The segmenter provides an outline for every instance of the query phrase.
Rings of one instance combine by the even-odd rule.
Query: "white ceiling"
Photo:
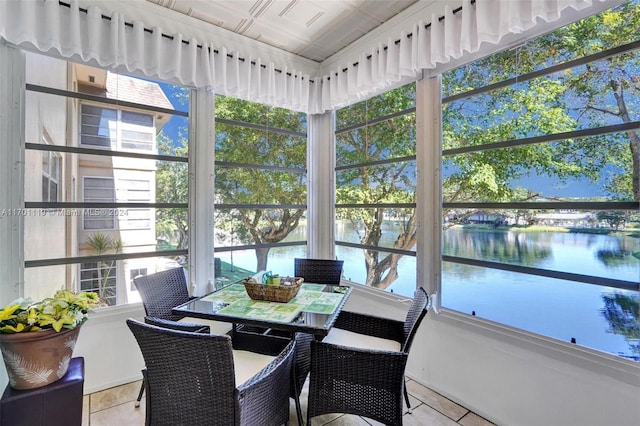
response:
[[[317,62],[321,62],[331,56],[415,3],[419,0],[146,0],[151,2],[225,29]]]

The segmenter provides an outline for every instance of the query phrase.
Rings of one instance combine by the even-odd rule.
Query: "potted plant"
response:
[[[28,298],[21,298],[0,309],[0,346],[11,386],[16,389],[31,389],[41,387],[60,379],[66,374],[78,336],[81,325],[87,320],[89,311],[102,303],[95,292],[85,292],[75,293],[68,290],[59,290],[51,297],[35,302]]]

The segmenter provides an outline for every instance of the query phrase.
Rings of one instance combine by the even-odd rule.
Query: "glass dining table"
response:
[[[237,333],[282,336],[290,336],[297,332],[312,334],[319,341],[328,334],[351,292],[351,287],[311,283],[304,282],[295,297],[286,303],[250,299],[242,282],[228,285],[204,296],[193,299],[172,309],[172,314],[232,323],[232,337],[236,340],[241,337]]]

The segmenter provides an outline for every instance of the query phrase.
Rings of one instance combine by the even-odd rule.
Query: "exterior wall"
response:
[[[48,141],[56,145],[66,145],[67,113],[67,101],[62,97],[31,92],[25,92],[25,142],[30,143],[42,143],[45,133]],[[53,258],[66,257],[66,226],[64,216],[59,215],[57,210],[30,210],[24,219],[24,240],[25,260]],[[57,88],[67,88],[67,62],[40,55],[26,53],[27,83]],[[27,268],[24,273],[25,285],[25,294],[36,300],[51,296],[57,289],[64,288],[67,284],[65,265],[52,267]],[[25,156],[25,201],[42,201],[42,151],[26,151]],[[61,159],[59,190],[59,200],[64,200],[66,193],[64,186],[65,171],[71,166],[65,161],[68,157],[63,155]]]

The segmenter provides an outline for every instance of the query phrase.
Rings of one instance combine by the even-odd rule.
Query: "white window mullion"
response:
[[[307,258],[318,258],[331,259],[335,258],[335,146],[334,112],[328,112],[323,114],[308,115],[308,120],[307,171],[307,216],[308,220],[307,233]]]
[[[420,78],[416,84],[416,159],[418,174],[417,182],[416,213],[418,217],[416,276],[418,285],[424,287],[432,299],[432,305],[436,313],[440,306],[441,290],[441,246],[442,224],[441,207],[442,203],[441,182],[441,77]]]
[[[214,202],[213,198],[215,146],[214,139],[214,125],[215,103],[214,94],[206,90],[192,90],[190,103],[189,152],[189,276],[190,294],[200,297],[213,289],[214,277]]]

